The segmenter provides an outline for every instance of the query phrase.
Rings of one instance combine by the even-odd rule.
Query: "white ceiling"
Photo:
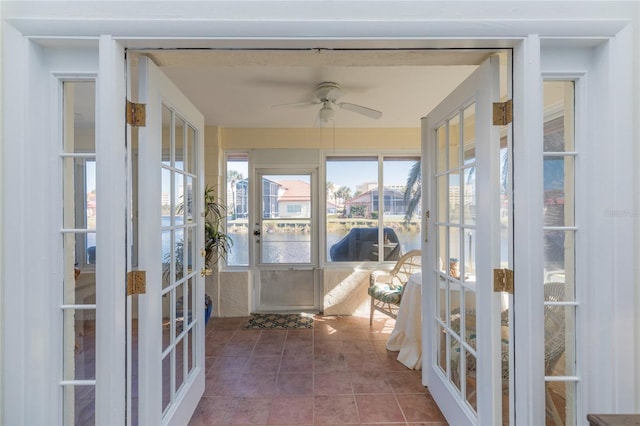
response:
[[[352,103],[383,111],[383,118],[376,120],[342,109],[336,111],[335,126],[358,128],[374,127],[387,128],[404,128],[419,127],[419,119],[430,111],[485,59],[491,52],[484,50],[458,51],[428,50],[419,51],[411,50],[355,51],[314,49],[310,50],[272,50],[266,51],[244,50],[173,50],[140,52],[147,54],[187,96],[204,115],[206,125],[242,128],[303,128],[318,125],[316,118],[320,105],[271,108],[275,105],[315,100],[314,89],[319,82],[330,81],[340,83],[345,94],[338,101]]]

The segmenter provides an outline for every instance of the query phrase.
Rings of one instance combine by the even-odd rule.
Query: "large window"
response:
[[[249,235],[248,228],[249,204],[248,187],[249,183],[248,176],[248,153],[228,153],[226,157],[226,192],[227,218],[226,225],[227,232],[231,239],[232,244],[229,250],[226,262],[228,266],[249,266]]]
[[[326,257],[328,262],[394,261],[409,250],[420,248],[421,201],[420,197],[421,177],[419,156],[380,156],[331,156],[326,158]]]

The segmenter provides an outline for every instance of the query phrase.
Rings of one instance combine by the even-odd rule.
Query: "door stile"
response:
[[[160,386],[143,386],[157,380],[158,372],[162,371],[161,355],[157,349],[161,346],[162,338],[160,324],[161,313],[157,304],[149,302],[161,299],[161,287],[155,283],[162,283],[161,269],[154,266],[162,264],[162,254],[160,250],[151,251],[140,248],[139,253],[139,269],[146,271],[147,285],[146,294],[139,295],[139,316],[138,320],[139,342],[146,342],[139,345],[138,362],[138,381],[141,385],[138,396],[139,424],[161,424],[161,407],[162,391]],[[145,219],[139,221],[138,230],[140,236],[144,236],[145,244],[154,247],[162,247],[161,235],[156,231],[161,229],[161,220],[157,210],[158,195],[162,192],[159,177],[159,166],[162,161],[160,149],[153,142],[162,140],[161,128],[147,126],[139,131],[139,156],[138,181],[145,184],[145,190],[138,189],[138,207],[139,217]],[[141,56],[138,63],[138,75],[148,75],[146,85],[139,81],[139,102],[145,103],[147,122],[161,123],[161,100],[152,88],[156,84],[153,73],[148,72],[149,62]]]
[[[490,392],[478,391],[478,424],[501,424],[502,390],[502,375],[495,372],[501,372],[501,357],[496,355],[501,353],[500,336],[500,313],[501,307],[500,294],[493,291],[493,269],[500,268],[500,248],[499,244],[500,226],[499,216],[500,196],[499,190],[500,186],[499,166],[500,158],[500,127],[492,124],[491,109],[476,108],[476,135],[489,135],[489,138],[477,137],[477,211],[485,214],[477,214],[477,281],[479,286],[476,291],[478,308],[477,323],[478,330],[487,330],[487,339],[478,339],[478,353],[489,353],[495,355],[489,358],[477,357],[478,389],[490,389]],[[499,57],[492,56],[485,76],[478,77],[489,84],[478,91],[476,101],[478,105],[492,104],[499,101]],[[492,345],[491,349],[485,352],[483,345]]]

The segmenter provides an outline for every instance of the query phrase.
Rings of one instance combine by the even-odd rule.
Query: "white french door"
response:
[[[204,117],[149,58],[140,55],[139,65],[139,102],[146,104],[146,125],[139,128],[138,151],[138,269],[146,271],[146,293],[139,296],[138,329],[138,373],[137,382],[138,422],[143,425],[182,424],[190,418],[204,390],[204,263],[202,255],[203,241],[203,157]]]
[[[500,328],[501,305],[499,294],[493,292],[493,268],[500,268],[500,141],[499,128],[492,125],[492,103],[499,99],[499,58],[495,56],[487,60],[430,113],[422,121],[423,163],[426,179],[424,198],[429,212],[423,277],[430,291],[425,292],[423,324],[427,336],[425,348],[426,355],[424,368],[429,389],[450,424],[502,424],[503,367]]]

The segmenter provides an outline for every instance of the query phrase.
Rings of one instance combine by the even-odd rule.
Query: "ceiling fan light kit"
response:
[[[305,102],[299,102],[277,105],[273,105],[272,108],[281,107],[287,107],[309,105],[323,105],[318,112],[318,118],[321,123],[326,123],[335,117],[335,111],[334,106],[338,106],[342,109],[357,113],[370,118],[379,119],[382,117],[382,112],[368,107],[346,102],[337,103],[336,101],[345,94],[340,84],[333,82],[322,82],[316,86],[315,93],[317,100]]]

